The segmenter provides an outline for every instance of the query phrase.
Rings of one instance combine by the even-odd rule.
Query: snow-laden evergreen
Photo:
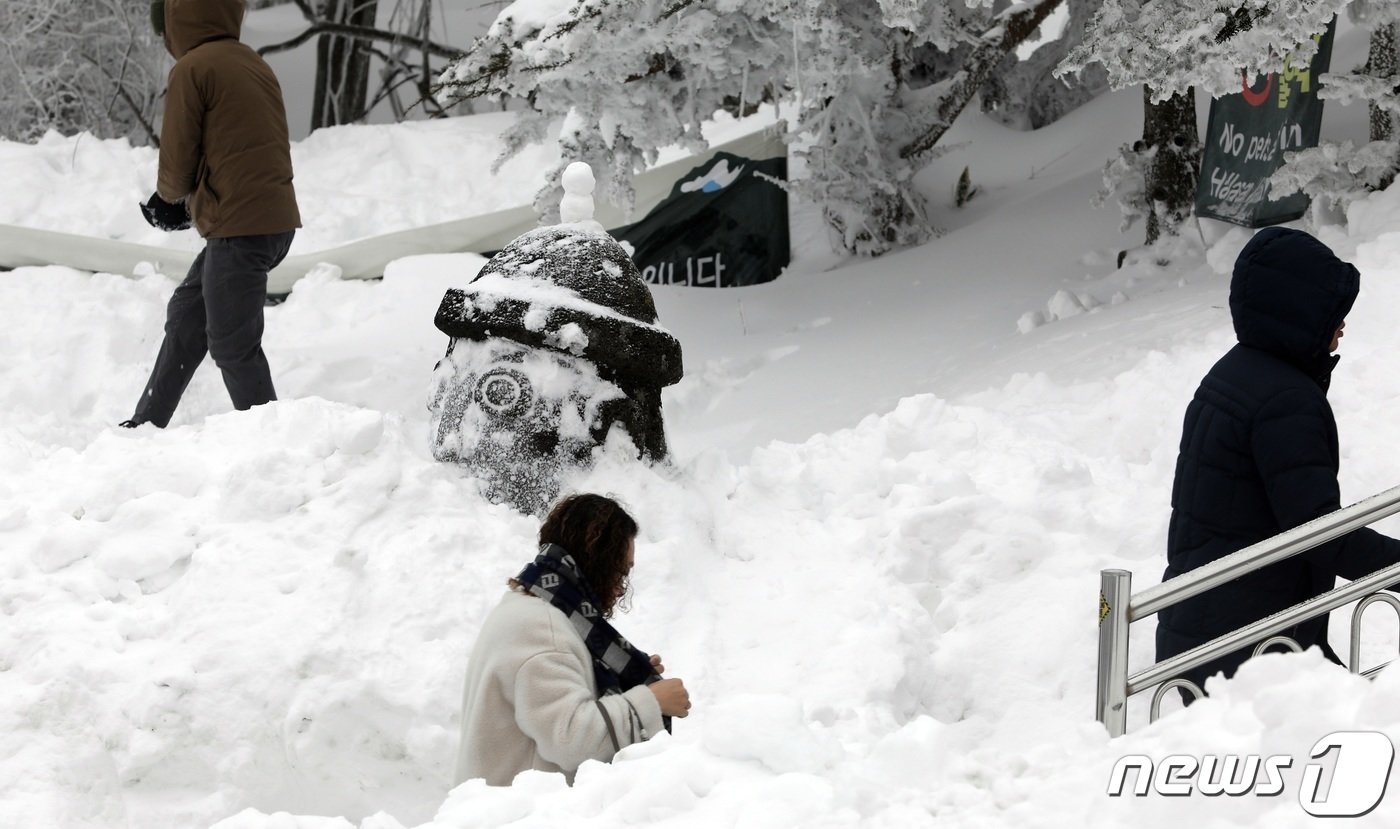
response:
[[[1400,112],[1395,26],[1400,19],[1400,4],[1375,0],[1293,0],[1283,3],[1255,0],[1224,6],[1211,0],[1166,3],[1147,0],[1105,0],[1086,37],[1059,67],[1062,75],[1101,65],[1115,88],[1144,84],[1155,101],[1196,88],[1212,96],[1239,92],[1243,79],[1273,73],[1287,74],[1292,66],[1305,65],[1317,51],[1316,37],[1335,15],[1344,13],[1353,24],[1370,31],[1369,56],[1363,65],[1347,67],[1348,53],[1334,52],[1331,71],[1321,76],[1320,98],[1340,104],[1365,101],[1370,107],[1371,134],[1369,143],[1324,138],[1316,148],[1285,153],[1286,164],[1272,177],[1270,195],[1277,199],[1299,192],[1307,193],[1322,212],[1335,216],[1355,199],[1389,184],[1400,165],[1400,147],[1393,122]],[[1143,185],[1151,159],[1129,145],[1106,164],[1104,200],[1116,197],[1128,225],[1148,212]]]
[[[1105,0],[1086,37],[1061,66],[1061,72],[1071,72],[1097,62],[1104,67],[1114,88],[1149,85],[1158,101],[1193,87],[1213,97],[1239,91],[1242,71],[1250,75],[1284,72],[1286,60],[1307,61],[1317,52],[1313,36],[1325,30],[1331,19],[1352,0],[1246,0],[1237,4],[1222,5],[1214,0]]]
[[[698,150],[706,145],[699,127],[717,111],[744,113],[761,102],[777,102],[803,172],[792,185],[800,195],[821,206],[839,249],[878,254],[925,240],[932,230],[926,201],[912,184],[915,174],[941,153],[940,138],[1011,49],[1025,41],[1063,0],[1016,3],[993,15],[990,0],[882,0],[877,3],[849,3],[832,0],[730,0],[712,5],[687,0],[585,0],[576,4],[545,0],[519,0],[503,10],[489,32],[442,79],[441,95],[452,99],[508,95],[530,99],[530,109],[508,133],[507,154],[544,138],[551,121],[566,119],[561,142],[564,160],[586,160],[600,176],[606,196],[618,204],[631,204],[629,176],[654,160],[658,148],[676,144]],[[560,167],[535,202],[548,221],[558,200],[557,181]]]
[[[1299,191],[1308,194],[1323,210],[1343,208],[1366,193],[1388,186],[1400,165],[1400,138],[1394,124],[1400,113],[1400,56],[1397,52],[1396,26],[1400,19],[1400,4],[1362,0],[1354,0],[1348,8],[1350,19],[1371,31],[1367,62],[1350,71],[1335,59],[1332,71],[1322,76],[1319,97],[1345,105],[1357,101],[1368,103],[1370,114],[1370,141],[1358,146],[1350,141],[1322,140],[1318,147],[1286,154],[1287,164],[1271,178],[1271,194],[1279,198]]]

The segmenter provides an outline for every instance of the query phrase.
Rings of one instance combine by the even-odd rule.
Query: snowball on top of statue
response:
[[[494,255],[466,288],[447,291],[434,322],[448,336],[482,340],[491,337],[510,339],[528,346],[567,352],[594,362],[605,374],[655,388],[677,383],[683,374],[680,345],[672,335],[658,324],[654,301],[634,262],[625,250],[593,217],[595,180],[588,164],[574,161],[560,177],[565,194],[560,205],[561,224],[527,231]]]
[[[590,165],[583,162],[573,162],[567,166],[561,177],[561,185],[564,191],[560,206],[560,225],[573,225],[580,230],[589,230],[602,233],[607,231],[594,219],[595,205],[593,194],[596,184]]]

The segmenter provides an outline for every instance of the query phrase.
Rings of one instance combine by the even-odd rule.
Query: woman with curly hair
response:
[[[627,590],[627,577],[633,565],[638,525],[616,501],[593,493],[566,497],[553,507],[539,532],[540,554],[509,583],[510,588],[484,621],[468,663],[455,782],[483,777],[489,785],[509,785],[519,772],[531,769],[560,772],[570,781],[585,759],[610,760],[622,747],[646,740],[668,726],[670,717],[686,717],[691,703],[681,679],[663,679],[661,657],[641,652],[623,639],[608,621]]]

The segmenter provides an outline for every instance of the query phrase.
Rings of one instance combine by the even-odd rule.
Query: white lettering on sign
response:
[[[723,273],[726,269],[720,252],[716,252],[713,256],[687,257],[678,269],[678,262],[665,262],[647,266],[642,272],[643,280],[650,284],[668,285],[675,284],[703,286],[719,286],[723,284]],[[678,270],[682,276],[677,277]]]
[[[1231,155],[1236,156],[1240,153],[1244,146],[1245,140],[1245,136],[1237,131],[1234,125],[1230,123],[1224,123],[1219,142],[1223,151]]]

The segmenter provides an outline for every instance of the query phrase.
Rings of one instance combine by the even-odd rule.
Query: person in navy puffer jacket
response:
[[[1335,419],[1326,397],[1344,322],[1359,292],[1359,272],[1315,238],[1301,231],[1274,227],[1259,231],[1238,256],[1230,288],[1229,305],[1238,342],[1205,376],[1186,412],[1175,476],[1165,581],[1340,508],[1338,436]],[[1160,612],[1156,637],[1158,662],[1332,589],[1338,576],[1353,580],[1400,561],[1400,542],[1364,527],[1304,553],[1224,584]],[[1317,645],[1331,661],[1341,663],[1327,641],[1326,616],[1284,631],[1305,648]],[[1183,674],[1199,685],[1218,671],[1230,677],[1252,652],[1252,645]]]

